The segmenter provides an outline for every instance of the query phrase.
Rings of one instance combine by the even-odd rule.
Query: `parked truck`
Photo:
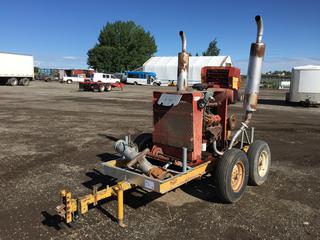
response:
[[[0,84],[4,85],[4,84],[12,86],[20,85],[27,86],[34,77],[34,65],[33,56],[21,54],[9,53],[0,52]]]
[[[111,74],[101,73],[93,73],[90,79],[87,79],[82,82],[79,82],[79,90],[86,91],[93,91],[98,90],[99,92],[110,91],[114,88],[119,88],[123,89],[125,83],[121,83],[120,79],[116,78],[115,76]]]

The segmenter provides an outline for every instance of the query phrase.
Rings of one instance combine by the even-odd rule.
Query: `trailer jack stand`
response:
[[[71,192],[66,190],[61,190],[60,192],[61,200],[61,204],[56,207],[56,211],[61,218],[67,223],[75,221],[79,215],[86,214],[89,210],[89,205],[97,206],[99,201],[106,199],[110,197],[117,196],[118,208],[118,224],[122,227],[127,227],[124,223],[124,199],[123,195],[124,191],[131,189],[133,185],[127,182],[120,182],[115,185],[111,187],[107,186],[106,188],[99,191],[94,186],[92,193],[76,199],[72,197]]]

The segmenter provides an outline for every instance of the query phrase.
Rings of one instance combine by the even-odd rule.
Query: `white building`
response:
[[[305,66],[300,66],[292,68],[292,75],[290,87],[289,100],[291,102],[304,102],[308,101],[315,104],[320,104],[320,66],[309,65]]]
[[[144,63],[143,67],[143,71],[148,72],[155,72],[157,75],[157,77],[161,82],[166,84],[168,81],[177,80],[178,58],[177,56],[173,57],[151,57],[148,61]],[[189,70],[188,74],[189,84],[190,85],[201,82],[201,71],[202,67],[209,66],[232,66],[231,56],[192,56],[189,60]]]

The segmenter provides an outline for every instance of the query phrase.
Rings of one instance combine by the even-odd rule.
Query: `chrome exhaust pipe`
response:
[[[250,54],[249,61],[247,76],[247,80],[246,84],[244,102],[244,108],[246,111],[246,124],[248,124],[251,118],[252,112],[256,111],[257,107],[258,98],[260,81],[261,81],[261,76],[263,60],[265,52],[265,45],[262,41],[263,35],[263,22],[261,17],[258,14],[255,19],[257,26],[257,33],[256,42],[251,44]]]
[[[185,33],[182,31],[180,31],[179,34],[181,38],[182,44],[182,53],[181,51],[178,55],[178,64],[177,83],[177,91],[179,92],[186,91],[188,86],[188,80],[189,60],[189,55],[186,51],[186,45],[187,45]]]

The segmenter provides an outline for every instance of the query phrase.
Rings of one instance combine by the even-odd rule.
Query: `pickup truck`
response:
[[[62,80],[62,82],[66,82],[66,83],[70,84],[74,82],[82,82],[89,78],[87,78],[82,75],[77,75],[79,76],[72,77],[68,76],[64,76]]]

